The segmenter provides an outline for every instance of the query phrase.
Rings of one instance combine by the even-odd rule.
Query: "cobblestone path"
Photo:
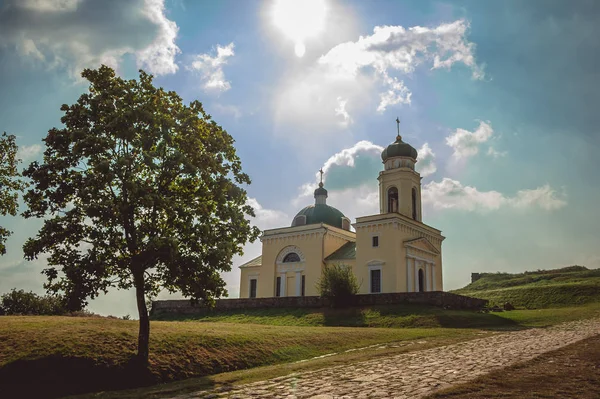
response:
[[[493,370],[532,359],[547,351],[551,351],[583,339],[600,334],[600,318],[566,323],[545,329],[534,329],[496,334],[483,338],[435,348],[407,353],[313,371],[299,373],[234,387],[229,390],[203,391],[179,396],[174,399],[219,398],[236,398],[240,399],[259,398],[310,398],[317,399],[350,398],[417,398],[430,394],[439,389],[468,381]]]

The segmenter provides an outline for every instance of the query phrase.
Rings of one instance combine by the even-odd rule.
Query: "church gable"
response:
[[[423,251],[428,252],[434,255],[438,255],[440,253],[426,238],[420,237],[422,238],[412,239],[404,242],[405,246],[409,247]]]

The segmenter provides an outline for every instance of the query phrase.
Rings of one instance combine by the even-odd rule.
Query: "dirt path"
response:
[[[495,335],[461,343],[340,366],[315,371],[305,372],[239,386],[227,391],[203,391],[179,396],[173,399],[220,398],[308,398],[321,399],[344,398],[416,398],[428,395],[439,389],[452,385],[466,382],[491,371],[535,358],[541,354],[567,345],[592,336],[600,334],[600,319],[591,319],[561,324],[547,329],[532,329]]]

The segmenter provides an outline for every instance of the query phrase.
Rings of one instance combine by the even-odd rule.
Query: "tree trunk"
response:
[[[138,352],[137,355],[142,365],[148,365],[149,349],[149,342],[150,326],[148,312],[145,299],[144,280],[143,271],[141,275],[134,275],[134,280],[136,293],[136,297],[139,316]]]

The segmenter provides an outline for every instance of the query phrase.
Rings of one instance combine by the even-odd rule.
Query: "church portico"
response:
[[[399,292],[427,292],[443,290],[441,245],[444,239],[440,231],[422,222],[421,195],[421,177],[415,168],[418,152],[410,145],[402,141],[399,131],[399,122],[397,118],[398,133],[394,142],[386,147],[382,153],[383,169],[377,178],[379,183],[379,214],[357,217],[354,224],[340,211],[327,203],[328,192],[323,183],[324,170],[320,170],[321,180],[314,192],[315,203],[301,209],[293,219],[290,227],[265,230],[261,236],[262,255],[241,266],[241,278],[240,297],[272,297],[311,296],[318,295],[317,284],[325,265],[342,264],[351,267],[360,285],[359,294],[383,294]],[[248,285],[250,273],[255,276]]]

